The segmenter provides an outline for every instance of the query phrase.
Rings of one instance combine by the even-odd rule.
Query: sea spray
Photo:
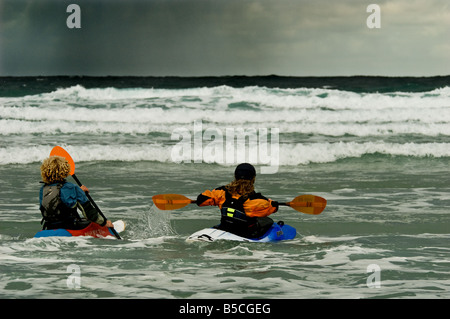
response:
[[[147,209],[143,210],[137,214],[137,220],[132,223],[129,227],[129,236],[134,239],[143,239],[159,237],[168,236],[173,236],[177,234],[175,230],[172,228],[170,220],[170,211],[163,211],[158,209],[153,205]]]

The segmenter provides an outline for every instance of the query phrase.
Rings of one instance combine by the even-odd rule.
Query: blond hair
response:
[[[52,156],[45,159],[42,164],[40,168],[41,172],[41,176],[44,183],[49,184],[57,182],[62,182],[69,174],[70,170],[70,166],[68,162],[64,157],[56,156]]]
[[[237,194],[241,195],[241,196],[250,194],[255,191],[254,190],[254,186],[255,178],[254,176],[251,180],[247,180],[243,179],[236,180],[236,179],[224,187],[232,194]]]

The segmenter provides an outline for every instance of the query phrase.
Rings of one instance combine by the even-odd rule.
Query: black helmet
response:
[[[246,163],[242,163],[237,166],[235,170],[235,179],[237,180],[241,179],[248,180],[252,180],[256,175],[256,171],[252,164]]]

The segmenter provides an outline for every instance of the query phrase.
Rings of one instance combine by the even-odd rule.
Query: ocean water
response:
[[[271,77],[180,78],[87,78],[81,77],[1,78],[0,95],[0,298],[83,298],[158,298],[183,300],[202,299],[258,299],[450,298],[450,184],[449,180],[450,138],[450,77],[414,78],[343,77],[339,78],[285,78]],[[150,201],[154,194],[177,193],[193,198],[203,191],[228,183],[232,178],[235,165],[242,161],[252,161],[257,168],[256,190],[275,200],[288,201],[301,194],[314,194],[328,199],[328,205],[321,215],[311,216],[283,206],[273,217],[297,228],[295,240],[277,243],[243,243],[233,242],[191,243],[184,241],[191,233],[219,223],[218,208],[192,205],[173,211],[159,211]],[[126,220],[127,229],[121,234],[124,240],[83,238],[32,238],[41,227],[38,200],[41,162],[56,144],[64,147],[75,160],[77,177],[90,188],[92,197],[110,220]]]

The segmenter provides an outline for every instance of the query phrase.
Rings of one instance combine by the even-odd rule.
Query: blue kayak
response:
[[[196,232],[188,237],[186,241],[201,241],[212,242],[218,240],[230,240],[234,241],[255,242],[276,242],[286,240],[290,240],[295,238],[297,233],[295,228],[291,226],[283,224],[273,223],[272,227],[262,236],[258,238],[247,238],[236,235],[226,231],[214,228],[207,228]]]

